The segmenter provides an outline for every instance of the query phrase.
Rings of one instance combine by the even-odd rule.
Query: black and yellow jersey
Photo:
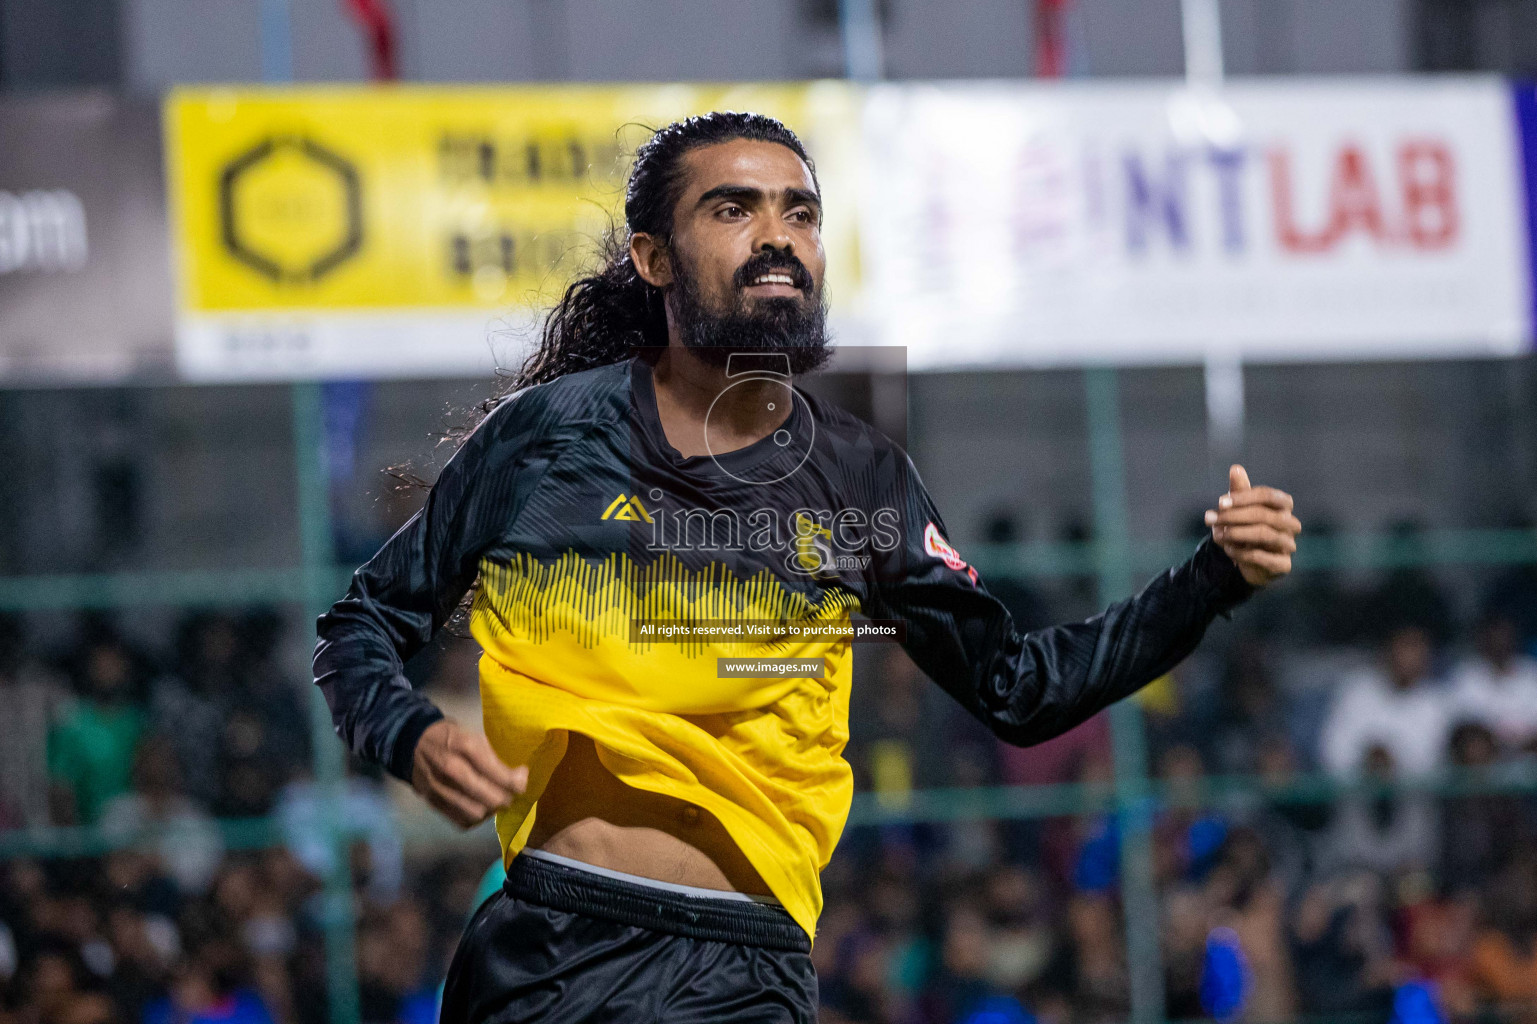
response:
[[[822,905],[819,878],[846,821],[853,789],[845,748],[853,661],[847,631],[852,617],[901,623],[904,646],[922,669],[1007,742],[1028,745],[1058,735],[1165,672],[1191,651],[1212,619],[1250,593],[1233,564],[1209,541],[1137,595],[1086,622],[1022,634],[956,550],[906,454],[862,421],[787,385],[779,392],[792,408],[781,429],[751,446],[713,456],[683,457],[665,440],[648,362],[639,357],[520,391],[498,406],[445,467],[422,509],[355,575],[348,594],[320,619],[315,669],[341,735],[357,754],[409,780],[416,740],[441,714],[404,680],[402,663],[431,639],[478,580],[470,628],[482,646],[481,683],[486,735],[506,764],[531,766],[527,795],[497,819],[505,857],[513,857],[529,835],[540,795],[574,730],[591,738],[605,767],[626,784],[690,802],[714,814],[789,913],[811,934]],[[821,677],[729,673],[721,658],[822,659]]]

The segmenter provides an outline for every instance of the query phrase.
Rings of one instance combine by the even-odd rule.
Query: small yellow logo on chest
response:
[[[651,523],[655,521],[643,505],[638,496],[630,497],[621,492],[608,506],[601,516],[602,520],[614,520],[632,522],[642,522]]]

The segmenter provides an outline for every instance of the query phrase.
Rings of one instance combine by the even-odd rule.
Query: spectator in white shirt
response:
[[[1389,875],[1404,871],[1429,869],[1434,866],[1439,844],[1438,816],[1432,800],[1424,795],[1412,793],[1398,796],[1358,794],[1348,797],[1340,803],[1321,861],[1325,874],[1343,872],[1353,868]],[[1383,785],[1391,785],[1396,775],[1392,754],[1383,745],[1373,744],[1365,753],[1359,769],[1364,778]]]
[[[1489,728],[1507,747],[1515,749],[1526,747],[1537,737],[1537,661],[1520,653],[1517,625],[1508,614],[1494,612],[1484,618],[1477,633],[1477,654],[1460,665],[1453,678],[1452,692],[1456,720],[1474,722]]]
[[[1320,751],[1324,767],[1338,776],[1354,776],[1363,772],[1368,752],[1378,746],[1389,756],[1399,776],[1411,778],[1427,775],[1442,766],[1453,717],[1449,693],[1430,682],[1432,651],[1428,632],[1415,624],[1397,627],[1388,637],[1381,668],[1365,669],[1347,676],[1342,682],[1334,704],[1325,723]]]

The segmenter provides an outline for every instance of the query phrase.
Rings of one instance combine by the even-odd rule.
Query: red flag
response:
[[[348,12],[365,32],[369,46],[372,78],[377,81],[391,81],[399,77],[396,59],[396,39],[393,15],[384,0],[343,0]]]
[[[1071,0],[1035,0],[1036,75],[1040,78],[1062,78],[1067,72],[1067,59],[1066,16]]]

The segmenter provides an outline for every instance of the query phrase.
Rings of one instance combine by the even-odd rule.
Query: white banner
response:
[[[865,102],[860,238],[865,280],[855,309],[858,334],[909,347],[912,367],[1198,361],[1214,353],[1257,360],[1389,358],[1514,354],[1530,347],[1531,319],[1521,171],[1509,88],[1495,78],[1426,81],[1324,81],[1235,85],[1218,94],[1196,94],[1172,85],[901,84],[874,88]]]

